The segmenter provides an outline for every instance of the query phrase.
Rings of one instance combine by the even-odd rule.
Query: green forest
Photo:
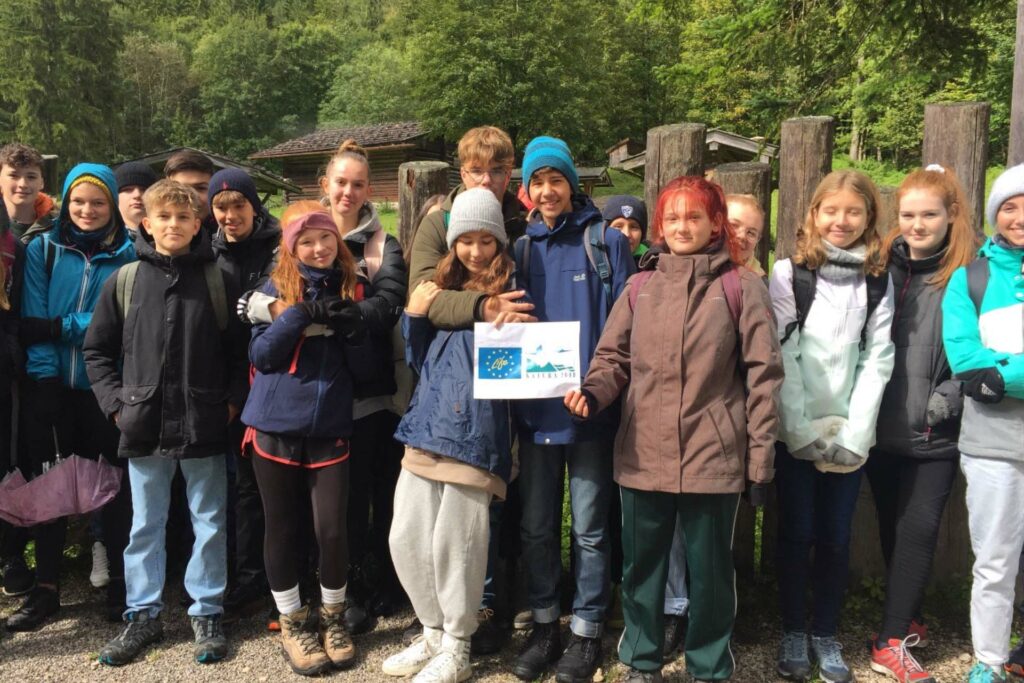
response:
[[[60,156],[63,165],[84,159],[112,162],[184,144],[239,157],[322,126],[416,120],[451,142],[472,126],[490,122],[509,131],[519,150],[536,133],[564,137],[582,162],[600,160],[606,147],[625,137],[643,137],[647,128],[667,122],[695,121],[777,141],[781,121],[794,115],[827,114],[838,118],[837,149],[899,169],[918,162],[925,102],[980,99],[992,103],[990,159],[1002,164],[1007,150],[1016,1],[1006,0],[496,0],[23,0],[0,3],[0,141],[19,140]]]

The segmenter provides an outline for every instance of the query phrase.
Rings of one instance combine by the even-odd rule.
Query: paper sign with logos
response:
[[[524,323],[508,323],[497,329],[490,323],[476,323],[474,330],[474,399],[521,399],[562,398],[568,390],[579,387],[581,381],[579,343],[580,326],[578,321],[570,322]]]

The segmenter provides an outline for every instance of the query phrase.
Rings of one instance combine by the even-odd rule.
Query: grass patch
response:
[[[593,194],[594,198],[625,194],[632,195],[642,198],[644,197],[644,179],[631,173],[615,169],[609,168],[608,173],[613,183],[611,187],[595,187]]]

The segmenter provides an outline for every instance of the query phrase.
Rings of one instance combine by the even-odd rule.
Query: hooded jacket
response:
[[[116,205],[112,205],[108,240],[90,257],[74,246],[68,235],[72,224],[69,212],[69,203],[64,201],[57,224],[29,243],[26,252],[22,301],[22,316],[47,319],[61,318],[62,331],[60,340],[33,344],[27,348],[27,372],[32,379],[59,378],[65,386],[86,391],[90,385],[82,355],[82,345],[104,283],[119,267],[135,259],[135,248],[129,239]],[[95,164],[78,164],[65,179],[63,195],[67,197],[71,185],[82,175],[92,175],[102,181],[115,201],[118,194],[113,174],[106,166]],[[52,254],[52,267],[49,273],[46,265],[48,252]]]
[[[528,280],[517,285],[524,286],[535,307],[532,313],[541,321],[580,321],[581,374],[585,375],[614,301],[618,299],[635,267],[630,251],[628,239],[615,229],[604,229],[612,280],[612,300],[608,300],[600,279],[588,259],[583,243],[587,224],[603,218],[590,199],[584,195],[574,195],[572,211],[559,217],[553,230],[540,220],[530,223],[526,232],[531,250]],[[611,438],[618,426],[618,409],[606,410],[599,416],[584,423],[574,422],[559,398],[516,402],[517,427],[531,441],[544,445],[561,445],[601,438]],[[517,269],[522,270],[522,264],[517,262]]]
[[[35,236],[51,229],[58,215],[53,199],[41,191],[34,202],[35,218],[32,224],[26,227],[12,220],[8,213],[4,202],[0,200],[0,230],[9,229],[22,243],[27,244]]]
[[[989,238],[978,253],[989,258],[990,277],[981,304],[980,316],[970,297],[965,267],[955,271],[946,290],[942,305],[944,343],[953,373],[961,373],[976,369],[995,367],[1004,380],[1005,396],[1000,402],[992,404],[980,403],[966,396],[958,448],[965,454],[977,457],[988,457],[1024,461],[1024,248],[1012,248],[994,238]]]
[[[155,455],[178,458],[193,458],[224,454],[227,444],[228,403],[241,407],[246,388],[245,329],[233,314],[227,316],[228,328],[220,332],[203,268],[214,259],[207,231],[199,230],[186,254],[172,258],[157,252],[148,234],[141,234],[136,242],[140,260],[128,309],[123,317],[117,300],[116,277],[110,278],[100,295],[84,347],[87,370],[101,409],[108,415],[118,414],[117,424],[121,432],[119,455],[125,458]],[[228,305],[238,298],[234,283],[222,273]]]
[[[416,231],[411,250],[409,292],[422,281],[434,279],[437,264],[449,251],[446,240],[447,230],[447,218],[450,214],[455,197],[467,188],[461,184],[448,194],[441,206],[441,210],[426,215]],[[463,329],[471,327],[473,323],[480,320],[477,316],[481,302],[487,297],[483,293],[468,291],[442,291],[431,305],[429,313],[430,322],[440,329]],[[506,191],[501,199],[505,230],[511,247],[519,236],[524,234],[526,227],[526,207],[510,192]]]
[[[892,336],[894,347],[894,365],[892,375],[884,390],[877,426],[877,448],[882,453],[908,457],[937,458],[956,458],[960,419],[956,417],[930,428],[927,423],[927,403],[941,383],[951,380],[951,371],[942,342],[942,298],[945,291],[928,283],[942,264],[944,250],[926,259],[911,260],[908,246],[901,236],[892,243],[888,271],[892,279],[895,296],[895,306]]]

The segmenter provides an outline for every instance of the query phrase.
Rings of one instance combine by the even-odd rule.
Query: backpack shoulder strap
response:
[[[612,295],[611,270],[605,238],[605,226],[603,218],[599,218],[591,222],[586,229],[584,239],[584,246],[588,260],[598,275],[610,307],[613,302]]]
[[[228,317],[227,301],[223,276],[215,261],[209,261],[204,264],[204,275],[217,323],[218,330],[223,333],[227,329]]]
[[[530,239],[528,235],[523,235],[518,237],[514,244],[514,258],[518,268],[517,277],[517,287],[524,288],[528,285],[529,279],[529,265],[531,250]]]
[[[57,252],[56,245],[50,240],[48,235],[43,235],[45,266],[45,270],[48,280],[51,277],[55,263]]]
[[[133,261],[118,269],[116,273],[115,290],[116,303],[121,315],[122,323],[126,318],[131,302],[136,277],[139,265],[139,261]]]
[[[368,280],[372,283],[382,264],[386,235],[383,229],[379,229],[371,235],[365,246],[363,257],[366,263]]]
[[[968,292],[978,314],[980,316],[983,298],[987,287],[990,276],[989,260],[987,256],[981,256],[967,265],[966,272]]]
[[[880,303],[884,299],[889,283],[889,276],[887,272],[880,275],[866,275],[867,299],[867,305],[865,321],[861,331],[861,338],[859,347],[862,352],[867,346],[867,329],[868,323]]]
[[[729,263],[722,275],[722,284],[726,301],[734,324],[738,330],[740,317],[742,312],[742,290],[740,278],[737,267],[733,264]]]
[[[787,324],[783,337],[780,342],[781,347],[791,336],[794,331],[803,328],[805,321],[814,299],[816,287],[816,272],[796,263],[792,263],[793,272],[792,281],[792,287],[796,308],[796,319]]]
[[[640,291],[643,287],[651,278],[654,274],[655,270],[644,270],[636,274],[630,281],[630,287],[628,293],[629,306],[631,310],[635,310],[636,305]]]

